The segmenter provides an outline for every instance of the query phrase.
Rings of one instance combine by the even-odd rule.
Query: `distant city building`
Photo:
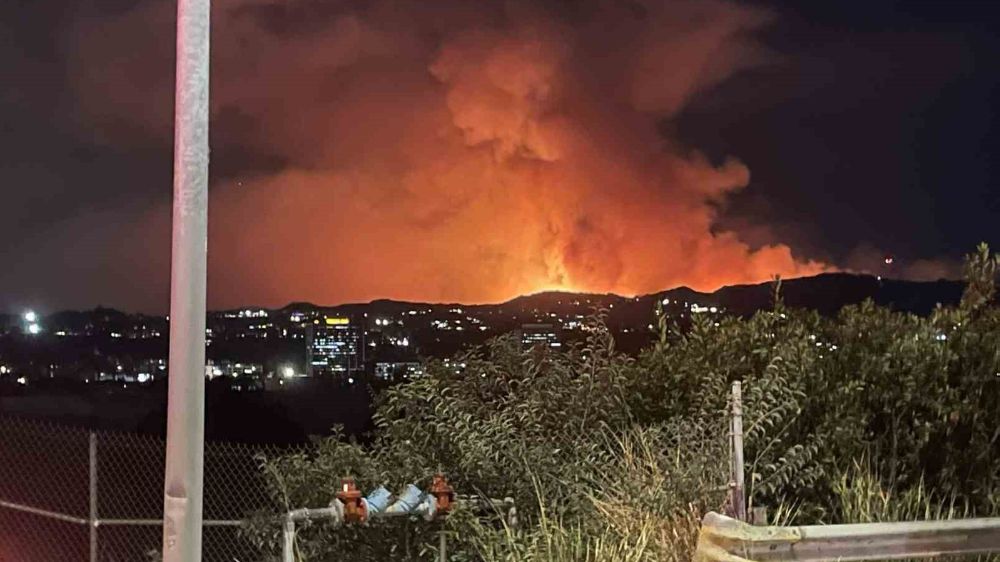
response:
[[[262,378],[264,373],[263,365],[257,363],[237,362],[225,360],[217,361],[209,360],[206,365],[205,372],[208,379],[212,379],[225,376],[231,377]]]
[[[416,378],[424,374],[423,365],[418,361],[377,361],[374,365],[374,373],[377,378],[384,380],[390,380],[409,379]]]
[[[314,321],[306,330],[307,366],[310,376],[335,375],[346,375],[362,370],[364,365],[364,333],[360,326],[354,324],[346,317],[326,317]]]
[[[136,365],[136,382],[147,382],[167,377],[167,359],[157,358],[148,359],[140,360]]]
[[[532,323],[528,324],[522,324],[519,333],[521,343],[523,347],[529,348],[541,345],[552,348],[558,348],[562,346],[559,328],[550,323]]]

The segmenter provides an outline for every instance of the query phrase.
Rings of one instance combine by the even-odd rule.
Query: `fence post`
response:
[[[447,562],[447,544],[446,535],[444,529],[442,528],[439,533],[439,562]]]
[[[88,520],[89,534],[89,542],[90,562],[98,562],[98,473],[97,450],[97,434],[91,431],[89,434],[89,516]]]
[[[732,448],[733,509],[737,520],[747,521],[744,470],[742,411],[742,404],[741,381],[734,381],[732,385],[732,420],[731,424],[732,436],[731,440]]]
[[[768,526],[767,515],[767,506],[756,506],[752,508],[750,516],[750,524],[757,526]]]
[[[283,539],[282,562],[295,562],[294,548],[295,542],[295,523],[291,515],[286,515],[283,524]]]

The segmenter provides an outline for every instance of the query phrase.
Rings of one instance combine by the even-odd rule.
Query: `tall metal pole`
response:
[[[168,409],[164,501],[163,562],[200,562],[202,553],[204,412],[208,170],[209,72],[209,40],[210,0],[178,0],[177,23],[174,170]]]

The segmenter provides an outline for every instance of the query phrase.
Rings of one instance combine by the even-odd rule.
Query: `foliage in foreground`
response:
[[[326,506],[333,497],[341,475],[352,474],[365,491],[381,483],[395,489],[411,481],[426,485],[430,474],[443,469],[460,492],[515,499],[522,521],[518,529],[509,529],[497,518],[462,509],[447,521],[451,560],[680,560],[688,557],[702,512],[720,508],[728,463],[726,403],[731,381],[743,380],[750,503],[781,507],[795,523],[837,522],[976,515],[996,512],[1000,468],[1000,334],[1000,309],[994,305],[997,260],[984,245],[967,260],[968,287],[959,308],[938,308],[927,319],[866,304],[844,308],[835,319],[785,307],[777,296],[773,309],[749,318],[694,316],[691,327],[682,331],[661,317],[658,342],[636,360],[618,354],[598,315],[585,344],[562,352],[522,351],[515,341],[503,337],[450,363],[430,362],[427,377],[385,391],[377,414],[378,434],[374,445],[365,448],[335,436],[319,441],[313,452],[268,460],[265,466],[275,499],[286,508]],[[435,549],[435,524],[397,522],[360,529],[332,529],[320,523],[302,528],[295,543],[302,560],[401,560],[425,557]],[[261,522],[251,536],[276,548],[278,527]]]

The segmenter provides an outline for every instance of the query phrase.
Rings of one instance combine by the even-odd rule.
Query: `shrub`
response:
[[[619,354],[600,314],[591,319],[587,342],[556,352],[546,349],[523,351],[516,340],[502,337],[452,360],[429,362],[426,377],[384,391],[377,410],[377,437],[370,448],[348,443],[338,434],[319,440],[311,453],[269,460],[263,465],[271,480],[271,493],[288,508],[328,504],[342,475],[352,474],[364,489],[425,481],[434,471],[444,471],[460,492],[515,500],[524,525],[514,530],[463,509],[448,519],[451,560],[681,560],[690,554],[700,514],[719,507],[728,464],[727,412],[730,383],[743,380],[747,471],[751,504],[766,504],[801,523],[952,515],[952,507],[961,506],[961,513],[996,513],[1000,454],[1000,312],[994,304],[997,259],[983,246],[967,262],[968,288],[958,308],[939,308],[926,318],[888,310],[869,302],[844,308],[834,319],[783,305],[777,283],[773,308],[748,318],[695,316],[689,328],[682,331],[661,314],[657,342],[635,359]],[[431,525],[395,522],[373,524],[371,528],[335,530],[321,524],[303,527],[296,544],[303,560],[403,560],[435,549]],[[250,531],[255,540],[276,546],[277,529],[262,520]]]

